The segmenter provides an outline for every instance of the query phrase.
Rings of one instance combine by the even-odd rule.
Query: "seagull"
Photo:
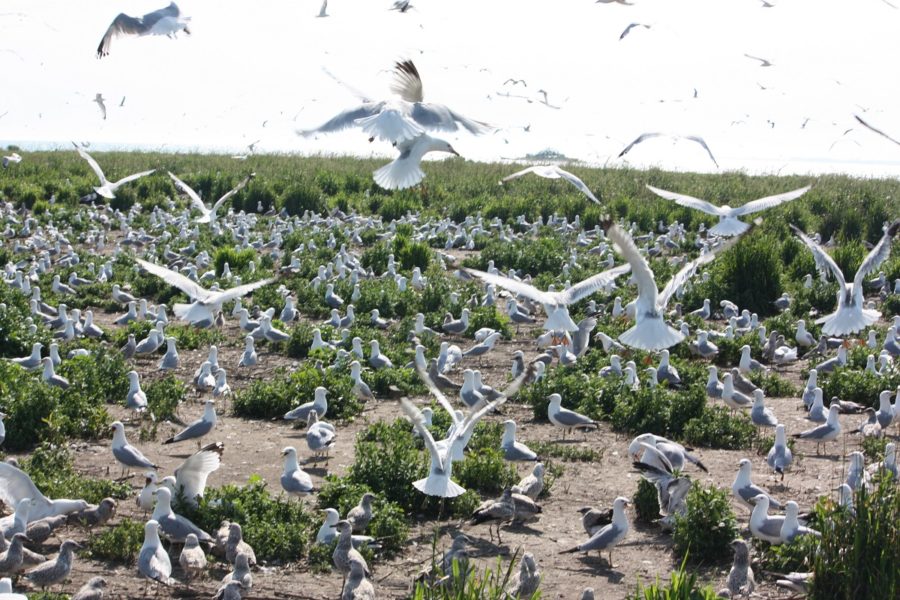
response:
[[[661,137],[670,137],[676,139],[686,139],[694,142],[702,146],[718,169],[719,166],[711,151],[703,138],[698,136],[690,135],[685,136],[681,135],[656,132],[648,132],[640,135],[620,152],[618,156],[620,158],[629,152],[634,146],[652,138]]]
[[[173,512],[171,505],[172,492],[169,488],[162,486],[156,490],[157,501],[150,519],[158,521],[160,530],[173,542],[183,544],[188,534],[194,533],[201,543],[211,543],[215,540],[207,533],[203,531],[196,525],[186,518]]]
[[[753,60],[760,61],[760,67],[769,67],[774,65],[768,60],[763,58],[750,55],[746,53],[743,55],[748,58]]]
[[[726,585],[731,598],[737,598],[741,596],[749,597],[752,593],[755,587],[755,583],[754,574],[750,564],[749,549],[747,543],[741,539],[735,539],[730,544],[734,549],[734,557],[733,564],[728,574],[726,581]]]
[[[169,6],[146,14],[141,17],[134,17],[121,13],[114,19],[104,35],[97,49],[97,57],[101,58],[108,55],[110,51],[110,46],[113,38],[122,35],[165,35],[173,39],[178,32],[183,30],[186,34],[191,35],[188,26],[191,17],[184,17],[175,3],[171,2]]]
[[[520,177],[529,173],[533,173],[538,176],[549,179],[564,179],[576,187],[586,196],[595,203],[600,204],[600,202],[594,195],[589,188],[580,178],[573,174],[560,168],[556,165],[534,165],[521,170],[506,177],[500,181],[500,185],[513,179]]]
[[[573,429],[594,429],[599,426],[598,422],[591,419],[574,411],[561,407],[561,394],[554,393],[549,396],[548,413],[548,420],[554,425],[563,429],[564,433]]]
[[[321,386],[314,388],[314,397],[313,401],[307,402],[287,412],[282,418],[286,420],[298,420],[307,421],[311,411],[315,410],[317,417],[324,418],[326,414],[328,405],[326,396],[329,390]]]
[[[211,291],[204,288],[179,272],[136,258],[139,265],[148,272],[162,279],[167,283],[181,290],[192,299],[192,304],[177,303],[172,306],[177,317],[203,327],[211,325],[215,322],[215,313],[221,310],[222,304],[241,297],[276,280],[269,278],[231,288],[223,291]]]
[[[532,473],[521,479],[518,483],[510,489],[515,494],[522,494],[534,500],[536,500],[544,488],[544,482],[543,477],[545,472],[545,468],[543,464],[539,462],[534,465]]]
[[[515,439],[516,425],[515,421],[510,419],[503,422],[504,432],[501,441],[501,449],[504,454],[504,459],[512,461],[532,461],[537,460],[537,454],[529,448],[523,443],[519,442]]]
[[[423,132],[414,138],[398,142],[395,145],[400,154],[395,160],[374,171],[373,176],[374,181],[381,187],[388,190],[406,189],[414,186],[423,180],[425,175],[420,166],[421,161],[426,153],[437,151],[445,152],[460,156],[458,152],[445,140],[431,136]]]
[[[105,104],[105,100],[101,93],[97,93],[93,101],[97,103],[101,111],[102,116],[103,120],[107,120],[107,110]]]
[[[327,4],[328,0],[323,0],[319,13],[316,15],[319,19],[320,18],[328,17],[327,10]]]
[[[120,421],[116,421],[111,424],[110,428],[113,432],[113,437],[111,448],[113,455],[118,462],[125,468],[152,469],[157,470],[158,466],[148,459],[135,447],[128,443],[125,434],[124,426]]]
[[[489,125],[469,119],[443,105],[424,102],[422,81],[417,69],[411,59],[395,63],[393,81],[389,89],[399,97],[388,101],[372,101],[366,98],[362,105],[343,111],[316,129],[296,132],[303,136],[333,132],[358,125],[371,136],[370,141],[376,137],[395,144],[402,152],[418,139],[426,129],[455,132],[461,127],[476,135],[494,130]]]
[[[861,124],[872,131],[884,137],[895,144],[900,145],[900,141],[895,139],[881,130],[871,125],[857,115],[854,114],[855,119]]]
[[[636,23],[630,23],[621,34],[619,38],[620,41],[626,37],[635,27],[642,27],[646,29],[650,29],[651,27],[650,25],[634,22]]]
[[[137,559],[138,567],[141,574],[150,579],[168,586],[174,585],[175,581],[171,578],[172,566],[168,553],[161,543],[159,535],[160,527],[158,522],[151,519],[144,525],[144,540]]]
[[[615,247],[623,256],[631,267],[638,289],[638,296],[635,306],[635,326],[619,336],[619,341],[628,346],[646,350],[660,350],[674,345],[684,340],[684,334],[667,325],[663,318],[668,301],[701,266],[710,263],[718,254],[734,245],[735,240],[721,245],[715,250],[710,251],[689,262],[672,278],[661,292],[658,290],[652,270],[628,233],[609,220],[602,225]]]
[[[282,488],[287,494],[297,496],[306,495],[312,492],[314,489],[311,477],[299,465],[296,448],[289,446],[282,449],[282,456],[284,456],[284,469],[280,480]]]
[[[211,399],[205,400],[204,412],[201,418],[193,422],[180,432],[164,441],[163,444],[168,444],[175,443],[191,439],[197,439],[199,444],[199,439],[210,432],[215,427],[217,419],[215,409],[215,401]]]
[[[70,513],[87,508],[87,503],[83,500],[77,500],[63,499],[51,500],[41,493],[27,474],[15,466],[0,460],[0,498],[6,506],[16,506],[21,499],[30,498],[32,502],[29,513],[29,518],[32,522],[51,517]],[[0,530],[5,528],[14,521],[10,515],[0,520]]]
[[[816,324],[823,324],[822,330],[824,334],[841,336],[856,333],[875,323],[882,314],[877,310],[866,308],[863,293],[864,279],[889,257],[893,237],[900,233],[900,218],[886,227],[884,235],[865,258],[857,271],[851,284],[846,282],[843,272],[834,260],[823,248],[795,226],[791,226],[797,236],[809,248],[820,271],[827,276],[830,271],[839,284],[837,310],[831,314],[816,320]]]
[[[761,488],[752,483],[751,477],[752,467],[752,462],[748,459],[744,458],[739,461],[739,470],[732,485],[732,490],[735,497],[738,501],[749,509],[753,510],[755,505],[754,500],[760,496],[766,497],[767,501],[767,507],[770,503],[775,509],[782,509],[782,504],[770,496]]]
[[[789,469],[792,463],[792,450],[786,445],[785,428],[783,424],[777,424],[775,434],[775,441],[772,447],[767,454],[767,463],[775,472],[780,474],[783,481],[785,471]]]
[[[771,516],[767,514],[769,506],[770,500],[768,496],[764,494],[760,494],[752,499],[755,503],[753,507],[749,523],[749,527],[752,535],[757,538],[775,545],[781,544],[785,541],[781,534],[785,520],[785,516]]]
[[[13,153],[9,155],[3,156],[2,160],[2,164],[3,168],[8,168],[10,164],[17,164],[22,161],[22,157],[17,153],[13,152]]]
[[[716,206],[706,201],[689,196],[668,191],[648,185],[646,187],[655,194],[665,199],[673,201],[679,205],[701,211],[714,216],[718,216],[720,221],[708,231],[716,236],[732,236],[742,234],[750,228],[750,224],[740,221],[738,217],[774,207],[799,197],[806,193],[812,186],[807,186],[791,191],[758,199],[735,208],[726,205]]]
[[[123,185],[130,182],[151,174],[155,172],[155,169],[144,171],[127,176],[115,182],[109,182],[103,172],[98,163],[81,147],[75,144],[75,147],[82,158],[87,161],[89,165],[98,177],[101,185],[93,188],[96,193],[101,196],[108,199],[114,199],[116,190]]]
[[[613,515],[612,522],[599,530],[585,542],[567,550],[564,550],[560,553],[589,552],[595,550],[602,555],[602,551],[609,550],[609,568],[614,568],[612,560],[612,548],[620,543],[625,537],[630,529],[625,512],[625,506],[631,502],[625,497],[617,497],[613,504]]]
[[[190,198],[192,206],[200,211],[201,215],[193,221],[197,223],[206,223],[215,224],[217,211],[226,201],[246,186],[255,175],[255,173],[251,173],[241,181],[231,190],[225,194],[210,208],[205,205],[197,192],[172,173],[167,172],[170,177],[178,188]]]
[[[663,437],[650,433],[646,433],[638,436],[630,443],[628,452],[631,457],[636,460],[639,454],[643,450],[642,462],[671,471],[678,470],[683,470],[686,462],[691,462],[703,471],[708,472],[706,466],[696,457],[688,452],[686,448],[678,443]]]
[[[185,460],[174,472],[174,477],[166,477],[162,483],[168,485],[173,493],[182,498],[184,502],[194,507],[198,506],[198,498],[203,497],[209,475],[220,467],[221,462],[220,458],[224,450],[224,444],[220,442],[215,442],[205,446]]]
[[[798,517],[799,511],[799,507],[797,503],[793,501],[787,501],[785,507],[785,516],[780,534],[781,538],[787,543],[791,542],[801,535],[811,535],[815,537],[821,537],[821,533],[811,528],[801,525]]]

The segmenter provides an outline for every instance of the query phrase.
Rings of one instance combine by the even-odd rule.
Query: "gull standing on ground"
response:
[[[836,311],[816,320],[816,324],[823,324],[822,330],[824,334],[842,336],[859,332],[876,322],[882,314],[877,310],[866,308],[863,293],[864,279],[889,257],[893,238],[900,232],[900,218],[886,227],[884,235],[863,260],[854,277],[852,283],[848,284],[841,269],[834,260],[823,248],[795,226],[791,226],[798,238],[805,243],[812,253],[817,267],[826,277],[830,272],[835,278],[839,287],[837,298],[838,304]]]
[[[799,433],[793,434],[792,437],[800,439],[808,439],[816,442],[817,455],[819,454],[820,444],[825,445],[827,450],[827,442],[837,439],[841,432],[841,427],[838,416],[840,411],[837,403],[832,403],[829,408],[829,412],[825,424],[819,426]]]
[[[174,585],[175,581],[171,578],[172,566],[168,553],[161,543],[159,535],[160,527],[158,522],[152,519],[144,525],[144,540],[137,559],[138,568],[141,574],[152,580],[167,586]]]
[[[617,497],[613,504],[613,515],[612,522],[599,530],[586,541],[572,548],[563,551],[560,553],[589,552],[595,550],[602,556],[604,550],[609,551],[609,568],[614,568],[612,557],[612,549],[624,539],[630,529],[625,512],[625,506],[631,502],[625,497]]]
[[[328,407],[327,398],[328,390],[321,386],[317,386],[314,391],[314,397],[313,401],[305,403],[297,407],[286,413],[282,418],[286,420],[298,420],[307,421],[309,414],[312,410],[316,411],[318,417],[324,418],[327,412]]]
[[[696,259],[687,263],[668,283],[662,291],[658,291],[654,275],[646,260],[640,252],[629,234],[611,221],[607,221],[601,224],[614,246],[623,256],[629,264],[638,287],[638,297],[635,303],[635,326],[622,334],[618,338],[623,344],[645,350],[660,350],[681,342],[685,335],[667,325],[663,318],[668,301],[696,271],[700,266],[710,263],[718,253],[727,249],[734,245],[734,241],[721,245],[715,250],[702,254]]]
[[[564,179],[573,185],[594,203],[600,204],[600,202],[594,195],[586,184],[579,178],[575,175],[562,169],[556,165],[533,165],[503,178],[500,182],[500,185],[513,179],[520,177],[529,173],[533,173],[540,177],[550,179]]]
[[[521,442],[516,441],[515,435],[516,431],[516,422],[510,419],[504,422],[504,432],[502,437],[500,446],[506,460],[515,461],[530,461],[537,460],[537,454]]]
[[[749,527],[752,535],[757,538],[775,545],[781,544],[785,541],[781,534],[785,520],[785,516],[772,516],[768,515],[768,510],[770,502],[770,498],[765,494],[760,494],[752,499],[755,503],[753,507],[749,523]]]
[[[530,498],[536,501],[544,487],[543,477],[545,472],[544,464],[539,462],[534,465],[532,473],[521,479],[518,483],[510,489],[515,494],[521,494]]]
[[[100,181],[100,187],[94,187],[95,192],[102,197],[109,199],[114,199],[116,190],[123,185],[130,182],[155,172],[155,169],[140,172],[123,178],[115,182],[109,182],[97,162],[82,148],[76,144],[75,146],[80,156],[87,161],[89,165],[98,177]]]
[[[793,501],[787,501],[785,507],[785,516],[780,535],[784,542],[789,543],[793,542],[798,537],[804,535],[812,535],[815,537],[821,537],[821,533],[818,531],[801,524],[798,517],[799,511],[799,507],[797,503]]]
[[[792,450],[786,445],[785,428],[783,424],[777,424],[775,431],[775,440],[767,455],[767,463],[775,472],[780,474],[782,481],[784,478],[784,472],[789,469],[792,463]]]
[[[284,456],[284,466],[282,475],[280,480],[282,488],[287,494],[299,497],[313,492],[314,488],[311,477],[299,465],[296,448],[289,446],[282,449],[282,456]]]
[[[177,317],[203,327],[211,326],[215,321],[215,314],[221,310],[222,305],[226,302],[240,298],[254,290],[273,282],[276,278],[269,278],[242,285],[222,291],[211,291],[204,288],[179,272],[136,258],[136,262],[146,271],[162,279],[167,283],[181,290],[191,298],[192,304],[177,303],[173,305],[173,311]]]
[[[204,404],[204,412],[200,419],[197,419],[180,432],[164,441],[163,444],[170,444],[192,439],[198,440],[210,432],[215,427],[217,420],[215,409],[215,401],[211,399],[207,399]]]
[[[244,188],[255,175],[253,172],[242,180],[231,190],[225,194],[209,208],[204,203],[197,192],[172,173],[168,171],[168,174],[178,188],[190,198],[192,206],[202,214],[193,221],[202,224],[204,223],[215,224],[219,208],[230,198]]]
[[[754,400],[753,405],[750,411],[750,418],[753,424],[760,428],[777,427],[778,421],[772,409],[765,406],[764,394],[762,390],[754,390]]]
[[[46,587],[51,586],[64,580],[69,574],[71,570],[74,558],[74,550],[82,548],[82,545],[72,540],[66,539],[61,545],[57,556],[37,566],[25,573],[24,577],[29,580],[31,584],[44,590]]]
[[[568,431],[575,429],[595,429],[599,427],[599,423],[583,415],[565,408],[561,407],[561,394],[554,393],[549,396],[548,415],[548,420],[554,425],[563,429],[563,436]]]
[[[148,459],[135,447],[128,443],[125,434],[124,425],[119,421],[114,421],[110,427],[113,432],[113,437],[111,448],[114,457],[123,467],[123,471],[128,468],[157,470],[158,466],[153,463]]]
[[[719,236],[733,236],[743,234],[750,228],[750,224],[740,221],[738,217],[774,207],[799,197],[806,193],[812,186],[807,186],[792,191],[755,200],[738,207],[733,208],[727,205],[717,206],[706,201],[689,196],[664,190],[648,185],[646,187],[655,194],[665,199],[673,201],[680,205],[697,210],[719,217],[719,223],[708,230],[711,234]]]
[[[138,36],[153,35],[165,35],[173,39],[179,31],[183,31],[190,36],[189,23],[191,18],[183,16],[175,3],[171,2],[168,6],[151,12],[139,17],[134,17],[121,13],[114,19],[104,35],[97,49],[97,57],[102,58],[109,54],[112,38],[123,35],[134,35]]]
[[[331,424],[324,422],[318,420],[317,412],[314,409],[309,412],[307,419],[307,427],[306,440],[308,447],[313,453],[314,457],[328,456],[328,452],[334,444],[336,436],[335,427]]]
[[[726,581],[726,586],[731,598],[737,598],[741,596],[749,597],[752,593],[755,587],[755,583],[754,574],[750,564],[749,549],[747,543],[741,539],[736,539],[729,544],[734,548],[734,557],[733,564],[728,574]]]
[[[189,582],[202,574],[206,570],[207,564],[206,554],[200,545],[196,535],[192,533],[186,537],[185,543],[179,556],[179,563],[185,575],[185,579]]]
[[[156,491],[157,503],[150,518],[159,524],[159,529],[173,542],[183,544],[188,534],[194,533],[202,543],[213,542],[214,538],[202,530],[188,519],[173,512],[171,505],[172,491],[166,487],[159,487]]]
[[[751,477],[752,467],[752,462],[748,459],[744,458],[739,461],[739,470],[732,485],[732,490],[735,497],[740,503],[749,509],[754,510],[754,500],[761,495],[766,496],[767,500],[775,509],[782,509],[782,504],[769,495],[761,488],[752,483]]]

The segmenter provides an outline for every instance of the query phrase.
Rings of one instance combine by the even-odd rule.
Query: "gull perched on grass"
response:
[[[569,172],[562,169],[556,165],[533,165],[503,178],[500,182],[501,186],[504,183],[532,172],[539,177],[550,179],[564,179],[576,187],[587,197],[594,202],[598,204],[600,203],[591,191],[589,187],[577,176]]]
[[[101,58],[108,55],[110,51],[110,46],[113,38],[122,35],[134,35],[138,36],[153,35],[165,35],[173,39],[179,31],[183,31],[190,36],[189,23],[190,17],[182,16],[178,6],[172,1],[169,6],[156,10],[139,17],[135,17],[120,13],[113,21],[102,38],[97,50],[97,57]]]
[[[539,303],[543,305],[548,318],[543,328],[553,331],[577,331],[578,327],[568,314],[567,307],[603,288],[620,276],[632,269],[631,265],[625,264],[604,271],[592,276],[561,291],[542,291],[527,283],[507,277],[467,268],[462,269],[467,273],[488,283],[505,289]]]
[[[662,291],[658,290],[654,275],[647,262],[628,233],[612,221],[605,221],[601,225],[616,248],[623,256],[631,267],[638,289],[638,297],[635,303],[635,326],[620,335],[618,339],[625,345],[646,350],[660,350],[675,345],[684,339],[685,335],[666,324],[664,317],[668,301],[701,266],[712,262],[718,254],[734,245],[734,240],[721,245],[715,250],[710,251],[687,263],[668,283]]]
[[[144,270],[162,279],[167,283],[179,289],[189,296],[192,300],[191,304],[176,303],[172,306],[176,316],[195,325],[203,327],[211,326],[215,321],[215,313],[221,310],[222,305],[226,302],[240,298],[254,290],[273,282],[276,278],[269,278],[238,286],[222,291],[212,291],[204,288],[181,273],[156,264],[139,259],[135,259]]]
[[[823,324],[822,330],[824,334],[841,336],[856,333],[875,323],[882,316],[879,311],[865,307],[863,289],[865,277],[872,272],[889,257],[893,237],[900,233],[900,218],[886,227],[884,235],[865,258],[856,273],[852,282],[848,284],[841,269],[834,260],[823,248],[795,226],[790,225],[798,237],[812,252],[816,265],[825,276],[832,274],[839,285],[837,310],[831,314],[816,320],[816,324]]]
[[[708,231],[714,235],[721,236],[732,236],[739,235],[747,231],[751,225],[739,220],[738,217],[774,207],[799,197],[806,193],[812,186],[807,186],[791,191],[758,199],[734,208],[727,205],[717,206],[706,201],[689,196],[668,191],[648,185],[646,187],[655,194],[665,199],[673,201],[680,205],[707,213],[719,217],[720,221]]]
[[[81,147],[75,144],[76,149],[81,157],[88,162],[89,165],[98,177],[101,185],[93,189],[99,195],[108,199],[114,199],[116,190],[123,185],[155,172],[155,169],[144,171],[127,176],[115,182],[108,181],[104,173],[97,162]]]
[[[660,137],[669,137],[675,139],[685,139],[696,143],[703,147],[718,169],[719,166],[710,149],[702,137],[691,135],[685,135],[669,134],[658,132],[648,132],[640,135],[620,152],[618,156],[620,158],[629,152],[635,146],[649,139]]]
[[[216,201],[212,207],[208,208],[197,193],[197,192],[172,173],[168,171],[168,174],[178,188],[190,198],[192,206],[198,210],[202,214],[194,220],[194,222],[215,224],[217,212],[222,205],[234,195],[244,188],[255,175],[253,172],[246,177],[236,186]]]

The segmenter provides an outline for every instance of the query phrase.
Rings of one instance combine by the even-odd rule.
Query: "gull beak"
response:
[[[461,156],[456,150],[451,147],[453,146],[450,146],[448,152],[449,152],[457,156]]]

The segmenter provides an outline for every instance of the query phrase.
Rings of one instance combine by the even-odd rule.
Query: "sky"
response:
[[[389,10],[391,0],[331,0],[326,18],[317,18],[320,0],[183,0],[178,6],[192,19],[191,36],[114,39],[109,57],[97,60],[95,47],[117,13],[140,15],[165,5],[160,0],[4,0],[0,6],[0,147],[15,143],[26,149],[69,147],[72,140],[90,143],[92,149],[141,149],[235,153],[256,140],[258,153],[395,155],[389,143],[369,142],[359,129],[302,139],[294,131],[315,127],[343,109],[360,103],[356,90],[373,99],[389,98],[390,69],[395,60],[412,58],[423,78],[425,98],[497,127],[495,134],[442,134],[465,159],[484,161],[517,159],[550,149],[586,164],[690,171],[804,174],[840,172],[863,176],[900,176],[900,147],[857,124],[854,113],[900,140],[900,83],[895,62],[900,55],[900,11],[883,0],[773,0],[769,9],[759,0],[636,0],[630,6],[584,0],[413,0],[414,8],[403,14]],[[703,136],[719,164],[718,168],[699,145],[677,138],[657,138],[638,145],[620,159],[618,153],[644,131]],[[93,100],[98,92],[107,100],[107,120]],[[620,41],[621,32],[632,22],[650,26],[634,28]],[[745,54],[768,59],[769,67]]]

